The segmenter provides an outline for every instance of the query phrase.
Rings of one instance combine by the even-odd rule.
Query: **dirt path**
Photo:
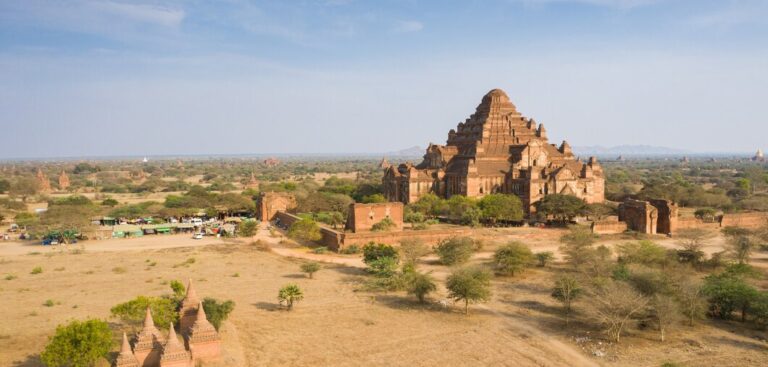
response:
[[[222,243],[223,239],[210,236],[205,237],[199,240],[193,240],[190,235],[183,234],[181,235],[150,235],[137,238],[121,239],[90,240],[68,246],[72,249],[82,248],[89,252],[109,252],[132,251],[150,250],[174,248],[189,247],[197,247]],[[62,251],[65,248],[57,246],[45,246],[41,245],[36,241],[9,241],[7,242],[0,242],[0,256],[8,256],[25,255],[36,252],[42,253]]]

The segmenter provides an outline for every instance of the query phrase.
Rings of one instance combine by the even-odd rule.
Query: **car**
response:
[[[195,240],[201,239],[203,238],[203,234],[201,233],[196,233],[193,235],[193,239],[197,239]]]

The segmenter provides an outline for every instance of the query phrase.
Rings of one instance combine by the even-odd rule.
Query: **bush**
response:
[[[344,254],[357,254],[361,251],[359,246],[357,245],[351,245],[342,249],[341,253]]]
[[[325,254],[329,252],[328,248],[323,246],[322,246],[312,249],[312,251],[315,254]]]
[[[279,289],[278,299],[281,305],[285,304],[288,310],[292,309],[294,302],[297,302],[303,299],[303,293],[299,286],[295,284],[289,284]]]
[[[412,238],[407,238],[402,240],[400,246],[400,252],[405,263],[415,266],[415,265],[419,258],[429,253],[429,249],[420,239]]]
[[[246,220],[241,223],[239,227],[239,235],[242,237],[251,237],[255,235],[258,228],[258,223],[254,220]]]
[[[424,303],[426,296],[437,289],[434,280],[429,273],[425,273],[413,272],[409,274],[407,280],[407,289],[408,293],[414,295],[418,298],[419,302]]]
[[[307,273],[310,279],[314,278],[313,277],[313,274],[321,269],[321,267],[319,263],[315,262],[308,262],[310,263],[305,263],[300,266],[302,272]]]
[[[368,271],[374,275],[381,278],[388,278],[394,276],[397,272],[398,263],[396,258],[388,257],[380,257],[375,260],[368,263]]]
[[[544,251],[546,252],[541,252],[535,253],[535,256],[538,262],[538,266],[541,267],[545,267],[548,263],[554,259],[554,254],[550,251]]]
[[[385,244],[379,243],[370,242],[363,247],[363,259],[364,263],[369,264],[374,261],[380,258],[385,257],[391,258],[398,262],[399,258],[397,250],[393,246]]]
[[[203,301],[203,308],[209,322],[218,330],[219,330],[221,323],[226,320],[235,307],[235,303],[233,301],[229,300],[219,303],[219,301],[213,298],[205,298]]]
[[[65,366],[74,367],[86,367],[94,365],[99,360],[107,357],[112,345],[112,333],[107,322],[95,319],[91,319],[84,321],[73,321],[66,325],[58,325],[55,333],[39,357],[46,366],[53,367]]]
[[[386,217],[379,222],[374,224],[371,228],[371,231],[375,232],[384,231],[389,231],[395,228],[396,226],[394,222],[388,217]]]
[[[472,238],[466,237],[455,237],[443,241],[434,249],[442,264],[451,266],[465,263],[470,260],[475,250],[476,246]]]
[[[497,249],[494,254],[494,260],[496,269],[499,274],[506,275],[514,275],[530,265],[533,259],[533,254],[528,246],[519,242],[514,241]]]
[[[663,264],[667,258],[667,252],[664,248],[649,240],[642,240],[640,241],[621,244],[617,245],[617,250],[620,262],[648,265],[654,265]]]
[[[310,219],[305,218],[295,222],[291,225],[289,229],[287,234],[289,238],[296,240],[309,241],[316,241],[321,240],[322,236],[319,225],[314,221]]]
[[[33,268],[30,274],[34,275],[42,273],[43,271],[42,267],[38,266],[34,268]]]
[[[136,324],[141,323],[144,319],[147,307],[151,308],[154,324],[160,328],[167,328],[178,320],[178,314],[176,311],[177,305],[175,301],[169,298],[140,296],[130,301],[119,304],[111,308],[110,311],[113,317],[117,317],[124,321]]]

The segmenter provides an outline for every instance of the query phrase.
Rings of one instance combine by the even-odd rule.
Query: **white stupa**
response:
[[[758,149],[755,155],[752,159],[754,161],[764,162],[766,159],[762,150],[763,149]]]
[[[148,162],[148,158],[146,157],[144,157],[142,161],[143,163],[147,163]]]

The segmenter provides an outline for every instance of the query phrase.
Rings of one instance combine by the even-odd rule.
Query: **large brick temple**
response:
[[[448,139],[445,145],[430,144],[421,163],[414,165],[409,162],[397,166],[389,164],[385,169],[383,183],[385,196],[391,201],[399,201],[406,204],[416,201],[420,196],[431,192],[445,198],[455,195],[479,197],[492,193],[507,193],[519,196],[528,212],[535,212],[535,203],[548,194],[559,193],[577,196],[589,203],[604,202],[604,173],[594,156],[585,163],[575,157],[569,144],[564,140],[560,146],[549,144],[543,124],[537,125],[534,120],[521,115],[504,91],[495,88],[485,95],[473,115],[448,133]]]

